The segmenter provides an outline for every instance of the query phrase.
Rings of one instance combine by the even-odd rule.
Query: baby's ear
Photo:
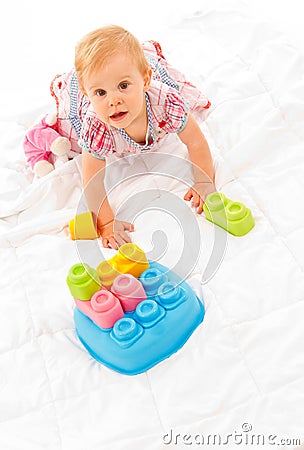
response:
[[[144,91],[147,92],[150,86],[151,81],[152,77],[152,69],[153,68],[149,67],[146,72],[144,76]]]
[[[78,82],[78,87],[82,94],[86,96],[87,96],[86,90],[84,88],[81,82]]]

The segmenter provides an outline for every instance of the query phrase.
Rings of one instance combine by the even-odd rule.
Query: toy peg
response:
[[[76,217],[69,222],[68,230],[70,236],[72,240],[82,239],[87,240],[99,238],[94,224],[93,217],[91,212],[86,212],[76,216]]]
[[[235,236],[242,236],[248,233],[255,225],[253,217],[250,209],[240,202],[236,202],[226,197],[223,193],[217,192],[213,192],[207,196],[203,208],[207,220],[211,221]]]

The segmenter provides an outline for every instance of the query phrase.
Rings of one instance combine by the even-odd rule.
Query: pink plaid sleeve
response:
[[[181,132],[185,127],[188,119],[189,109],[189,105],[187,101],[176,91],[170,89],[167,94],[164,105],[165,115],[164,123],[162,127],[166,132],[172,133],[176,132],[177,133]]]
[[[105,124],[92,115],[87,114],[84,120],[79,140],[79,144],[83,149],[97,158],[102,159],[110,153],[113,153],[113,141],[110,133]]]

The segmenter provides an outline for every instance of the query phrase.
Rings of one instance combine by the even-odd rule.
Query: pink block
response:
[[[135,310],[137,305],[142,301],[146,299],[146,294],[143,286],[139,280],[130,274],[122,274],[115,279],[111,288],[111,292],[119,299],[122,306],[125,312],[129,312]]]
[[[86,315],[95,323],[102,328],[106,329],[108,328],[112,328],[115,322],[124,316],[124,312],[121,305],[119,301],[112,293],[105,289],[101,289],[92,296],[91,300],[87,301],[83,301],[76,298],[74,298],[75,303],[78,309]]]

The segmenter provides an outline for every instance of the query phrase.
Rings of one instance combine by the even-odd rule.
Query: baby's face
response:
[[[141,123],[141,120],[146,113],[145,100],[145,93],[148,89],[150,83],[151,75],[150,71],[144,76],[128,54],[120,53],[110,57],[101,70],[95,72],[83,80],[84,87],[95,112],[103,122],[117,128],[124,128],[126,131],[130,126],[134,127],[137,123]]]

